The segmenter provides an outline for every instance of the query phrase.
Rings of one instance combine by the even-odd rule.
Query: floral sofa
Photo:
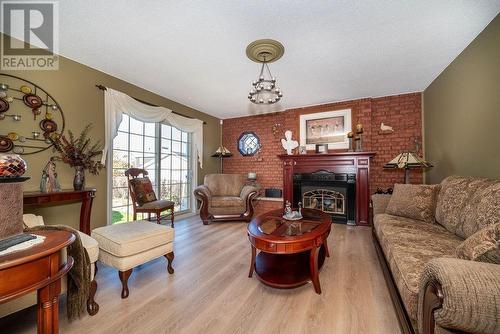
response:
[[[372,195],[373,215],[373,233],[376,246],[403,332],[410,333],[500,333],[500,180],[466,177],[450,176],[437,185],[395,185],[393,195]]]

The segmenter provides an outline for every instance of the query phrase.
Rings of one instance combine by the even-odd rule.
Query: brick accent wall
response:
[[[400,183],[404,182],[404,171],[399,169],[395,170],[389,170],[383,169],[383,165],[389,161],[402,151],[415,148],[414,138],[418,137],[421,142],[422,138],[422,120],[421,93],[399,95],[372,99],[371,122],[372,131],[371,140],[372,150],[378,154],[373,158],[370,178],[371,180],[371,191],[374,192],[377,187],[386,188],[393,187],[394,183]],[[411,183],[423,183],[423,173],[419,170],[411,171]],[[380,124],[383,122],[388,125],[393,126],[394,130],[393,134],[382,134],[380,130]],[[422,156],[421,144],[418,155]]]
[[[406,94],[376,98],[368,98],[301,108],[291,109],[284,112],[226,119],[223,125],[223,144],[235,155],[224,160],[223,168],[225,173],[246,173],[252,171],[257,172],[258,182],[265,188],[283,188],[281,160],[276,156],[284,153],[280,141],[283,136],[284,131],[289,129],[293,131],[293,139],[299,140],[300,115],[305,114],[351,108],[352,112],[352,119],[353,125],[360,123],[364,125],[364,135],[363,148],[367,151],[373,151],[377,154],[373,160],[370,178],[371,191],[374,192],[378,187],[387,188],[404,181],[404,172],[399,170],[384,170],[382,166],[402,151],[414,148],[414,137],[422,138],[421,93]],[[244,157],[237,150],[237,140],[243,131],[254,131],[261,140],[262,148],[259,154],[251,157]],[[389,134],[382,134],[379,127],[382,122],[393,127],[395,131]],[[422,172],[412,171],[411,183],[422,183]],[[277,123],[281,125],[276,136],[272,134],[272,126]],[[264,208],[275,204],[267,203],[259,205]]]

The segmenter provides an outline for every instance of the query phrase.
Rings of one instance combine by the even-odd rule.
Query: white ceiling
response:
[[[60,2],[60,51],[62,55],[125,80],[166,97],[220,118],[227,118],[362,97],[390,95],[424,90],[455,57],[471,42],[500,11],[500,0],[450,0],[280,1],[238,1],[222,0],[218,1],[112,0],[103,1],[73,0]],[[285,47],[285,54],[279,61],[269,66],[284,94],[282,101],[271,107],[254,105],[247,100],[248,92],[259,71],[259,65],[246,58],[245,49],[248,43],[259,38],[272,38],[281,41]]]

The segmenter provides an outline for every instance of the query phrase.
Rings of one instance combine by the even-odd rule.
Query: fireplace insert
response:
[[[355,225],[355,191],[356,175],[347,173],[337,173],[321,170],[311,173],[297,173],[293,175],[293,206],[297,208],[298,202],[302,202],[303,208],[311,208],[318,209],[331,215],[333,223],[346,223],[349,225]]]

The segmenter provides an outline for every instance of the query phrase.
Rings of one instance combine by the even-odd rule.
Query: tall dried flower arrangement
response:
[[[95,143],[96,144],[91,145],[91,138],[88,138],[89,131],[91,130],[92,125],[88,123],[77,138],[70,129],[68,132],[69,140],[63,135],[57,138],[51,138],[54,149],[61,155],[57,159],[62,161],[68,164],[72,167],[78,167],[87,170],[94,175],[98,175],[100,170],[104,167],[100,161],[92,160],[96,157],[102,154],[102,145],[100,140]]]

